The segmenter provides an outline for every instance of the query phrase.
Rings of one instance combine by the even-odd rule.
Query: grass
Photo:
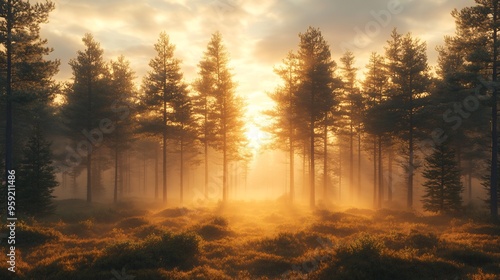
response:
[[[364,209],[311,209],[287,206],[280,202],[244,202],[207,206],[203,208],[149,208],[139,203],[125,202],[112,206],[100,204],[87,205],[84,201],[58,201],[58,213],[39,221],[33,220],[19,221],[17,229],[17,279],[112,279],[123,272],[138,279],[343,279],[475,279],[482,280],[497,279],[500,274],[500,227],[481,220],[442,216],[427,216],[414,212],[402,212],[386,209],[376,211]],[[0,261],[6,263],[6,247],[2,247]],[[11,279],[4,268],[0,273],[0,279]]]

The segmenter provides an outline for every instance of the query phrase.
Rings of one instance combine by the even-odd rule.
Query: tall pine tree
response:
[[[295,170],[294,163],[296,146],[301,145],[298,143],[300,134],[299,132],[304,126],[300,123],[297,117],[297,94],[300,81],[298,73],[298,62],[296,54],[289,52],[280,66],[274,69],[275,73],[282,79],[282,85],[276,88],[274,92],[268,94],[271,99],[275,102],[275,107],[271,110],[265,113],[271,117],[272,124],[268,127],[269,132],[274,136],[274,147],[288,151],[289,161],[289,199],[293,204],[295,193]]]
[[[228,66],[229,58],[227,51],[222,41],[222,37],[220,33],[216,31],[212,36],[202,61],[199,65],[204,65],[204,73],[207,77],[205,79],[208,83],[206,86],[211,89],[213,100],[213,108],[211,120],[213,121],[213,139],[212,144],[215,149],[222,152],[222,164],[223,168],[222,189],[222,198],[225,203],[228,199],[228,165],[230,161],[235,161],[242,158],[242,150],[245,140],[244,133],[243,112],[244,102],[235,92],[236,85],[233,81],[233,76]]]
[[[50,103],[53,99],[56,88],[52,78],[58,71],[59,61],[46,60],[46,56],[52,52],[51,48],[46,47],[47,40],[40,38],[40,25],[47,22],[49,14],[54,8],[54,3],[50,2],[32,4],[28,1],[20,0],[9,0],[0,2],[0,105],[3,112],[0,116],[0,125],[5,132],[5,136],[0,142],[5,148],[5,153],[1,153],[5,156],[6,170],[14,168],[15,162],[14,154],[21,154],[26,139],[33,134],[33,125],[36,117],[44,130],[48,127],[51,120]],[[16,131],[12,130],[15,125]]]
[[[309,171],[310,203],[311,208],[315,206],[315,164],[316,142],[319,125],[324,122],[328,114],[336,103],[333,93],[334,90],[333,85],[334,80],[333,75],[335,64],[331,57],[329,46],[323,37],[320,30],[316,28],[311,27],[304,33],[299,34],[300,40],[298,53],[299,65],[299,73],[301,82],[297,101],[298,107],[302,109],[298,113],[300,119],[308,124],[307,127],[309,142],[309,147],[310,173]]]
[[[424,105],[425,98],[421,98],[427,93],[430,82],[426,51],[426,44],[415,38],[409,33],[403,36],[394,29],[388,42],[386,49],[386,55],[390,80],[389,98],[386,102],[388,109],[397,115],[396,121],[393,128],[396,136],[402,140],[405,144],[403,148],[407,157],[407,161],[403,168],[406,170],[407,186],[407,208],[413,208],[414,174],[418,166],[415,160],[415,144],[418,137],[416,128],[420,127],[422,119],[419,114]]]
[[[116,61],[112,61],[110,65],[111,70],[110,85],[109,89],[110,97],[113,101],[111,105],[111,109],[114,114],[112,119],[113,123],[113,130],[108,141],[108,145],[112,151],[114,160],[114,185],[113,196],[114,202],[117,202],[118,196],[119,172],[120,162],[124,150],[130,147],[134,139],[133,133],[135,126],[133,119],[133,115],[135,111],[132,105],[137,94],[134,83],[134,74],[130,67],[129,62],[121,55]]]
[[[384,138],[388,138],[390,125],[386,125],[394,121],[393,116],[389,113],[383,103],[387,98],[388,82],[389,78],[384,57],[376,53],[372,53],[369,62],[366,67],[368,71],[363,85],[365,94],[367,99],[367,110],[365,116],[364,123],[366,131],[373,136],[373,150],[374,172],[374,205],[381,207],[383,199],[383,160],[382,151]],[[391,197],[391,190],[388,186],[388,197]]]
[[[498,188],[499,182],[498,175],[498,100],[497,96],[498,92],[498,79],[500,63],[499,35],[500,18],[499,1],[480,0],[476,0],[477,5],[453,11],[451,15],[455,18],[456,26],[456,35],[448,39],[450,47],[455,50],[460,50],[460,57],[463,59],[460,64],[468,75],[477,77],[479,75],[486,81],[493,82],[495,86],[491,88],[491,98],[489,104],[491,107],[490,120],[491,126],[489,139],[491,144],[490,159],[491,164],[490,173],[489,199],[490,205],[490,215],[493,220],[498,220]],[[473,87],[479,83],[478,78],[471,82],[467,85]]]
[[[104,142],[104,135],[100,128],[102,120],[108,117],[111,103],[109,92],[109,70],[103,58],[103,51],[90,33],[85,35],[82,40],[85,46],[84,51],[78,51],[77,57],[69,62],[73,72],[73,80],[66,91],[65,102],[62,112],[69,137],[76,146],[76,150],[81,156],[86,158],[86,173],[87,203],[92,201],[93,180],[92,173],[93,169],[92,165],[94,152],[97,148],[101,147]]]
[[[173,138],[174,134],[172,122],[175,122],[175,109],[174,104],[179,95],[183,95],[186,90],[186,85],[183,81],[183,75],[180,68],[180,60],[174,57],[175,46],[170,41],[169,37],[166,33],[162,32],[157,42],[154,46],[157,54],[149,63],[151,69],[143,80],[143,87],[144,95],[141,99],[141,127],[138,131],[161,138],[163,162],[162,170],[163,188],[163,202],[167,202],[167,143],[168,139]]]

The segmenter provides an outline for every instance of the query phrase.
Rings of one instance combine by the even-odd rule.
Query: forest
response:
[[[287,34],[295,48],[280,53],[266,78],[240,71],[242,51],[233,56],[236,35],[215,29],[195,41],[201,48],[177,45],[178,31],[160,27],[154,42],[146,46],[149,57],[138,51],[137,56],[125,55],[118,49],[105,48],[110,39],[92,31],[92,25],[79,34],[78,42],[68,62],[53,55],[61,44],[54,44],[43,35],[45,26],[72,4],[66,1],[1,0],[0,7],[0,125],[1,215],[4,226],[0,232],[1,262],[0,279],[498,279],[500,274],[499,167],[498,81],[500,66],[500,0],[474,0],[465,7],[446,11],[454,21],[454,32],[444,35],[435,50],[430,49],[426,37],[392,26],[391,20],[407,10],[405,1],[387,0],[379,12],[370,11],[373,20],[365,24],[364,38],[384,37],[380,49],[356,40],[350,43],[328,41],[329,25],[302,25],[299,34]],[[214,7],[222,19],[229,10],[252,9],[237,1],[218,0]],[[260,96],[249,94],[249,83]]]

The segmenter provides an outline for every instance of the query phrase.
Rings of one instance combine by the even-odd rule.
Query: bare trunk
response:
[[[373,207],[376,208],[377,204],[377,181],[378,183],[377,174],[377,143],[376,138],[374,138],[373,145]]]
[[[184,188],[184,142],[183,135],[181,135],[180,148],[180,203],[183,204]]]
[[[389,146],[388,159],[388,201],[391,202],[392,200],[393,193],[392,184],[392,175],[393,169],[392,171],[393,159],[393,151],[391,146]]]
[[[378,182],[379,180],[378,186],[379,184],[378,207],[381,208],[382,206],[384,193],[383,170],[383,165],[382,146],[382,138],[379,134],[378,139]]]
[[[155,143],[155,178],[155,200],[158,199],[159,194],[158,183],[158,162],[159,164],[158,155],[159,154],[158,147],[158,143]]]
[[[349,154],[350,158],[349,167],[349,182],[350,188],[349,186],[350,194],[350,200],[351,204],[353,202],[354,190],[354,138],[353,126],[352,119],[352,115],[351,117],[350,123],[349,144]]]
[[[359,202],[359,198],[361,191],[361,123],[359,123],[358,128],[358,167],[357,174],[358,176],[356,194],[356,198]]]
[[[492,220],[497,221],[498,219],[498,198],[497,194],[498,182],[498,131],[497,122],[498,124],[497,115],[498,114],[497,107],[497,89],[496,84],[493,88],[492,99],[492,115],[491,130],[492,152],[491,156],[490,189],[490,213]],[[497,29],[498,5],[498,1],[493,1],[494,5],[493,14],[493,47],[493,66],[492,81],[495,83],[497,80],[497,61],[498,57],[497,34],[498,30]]]
[[[7,5],[7,18],[6,20],[7,34],[6,43],[7,67],[6,96],[6,137],[5,170],[5,176],[6,183],[8,180],[9,171],[13,169],[13,124],[12,101],[12,30],[13,28],[12,23],[13,19],[12,8],[12,0],[8,0]]]
[[[328,131],[327,129],[328,127],[326,123],[324,126],[324,144],[323,142],[324,148],[324,161],[323,180],[323,189],[324,193],[323,194],[323,198],[326,202],[328,199]]]
[[[116,203],[118,199],[118,152],[118,147],[115,147],[115,155],[114,162],[115,160],[114,180],[114,186],[113,199],[114,203]]]

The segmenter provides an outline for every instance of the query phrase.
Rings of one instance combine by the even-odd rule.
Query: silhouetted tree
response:
[[[194,116],[198,123],[198,138],[203,143],[204,165],[204,194],[205,198],[208,198],[209,170],[209,147],[214,140],[215,128],[215,105],[216,101],[214,92],[215,88],[216,78],[214,74],[216,70],[217,62],[214,58],[217,54],[213,44],[209,44],[203,58],[198,65],[199,69],[198,73],[199,77],[194,83],[193,86],[195,90],[195,96],[192,103]]]
[[[460,180],[460,172],[454,151],[449,148],[447,144],[443,143],[435,148],[432,154],[425,159],[426,163],[423,175],[426,180],[423,185],[425,189],[425,193],[422,200],[424,209],[433,212],[455,212],[460,211],[462,204],[461,194],[464,189]]]
[[[300,82],[298,70],[298,62],[297,57],[293,52],[289,52],[280,66],[275,68],[274,71],[282,80],[282,85],[276,88],[274,92],[267,94],[275,103],[273,110],[265,111],[266,115],[270,116],[272,124],[268,127],[268,131],[274,136],[274,142],[273,146],[288,151],[289,159],[289,198],[291,203],[293,203],[295,194],[295,176],[294,169],[295,149],[298,143],[300,133],[297,131],[304,130],[304,126],[297,117],[297,95]]]
[[[117,203],[118,195],[119,169],[121,156],[124,149],[130,148],[131,144],[134,139],[133,131],[134,133],[135,123],[133,117],[136,109],[132,107],[137,101],[137,92],[134,83],[134,73],[130,67],[130,63],[122,55],[115,61],[111,61],[110,66],[111,69],[109,89],[111,101],[111,109],[114,114],[111,120],[113,123],[113,130],[110,135],[110,140],[108,145],[111,149],[113,154],[114,168],[114,181],[113,200]]]
[[[198,146],[197,139],[197,130],[198,132],[197,124],[194,118],[193,113],[192,100],[185,87],[174,99],[173,104],[173,108],[175,112],[174,116],[173,129],[178,148],[180,160],[179,168],[180,170],[180,202],[183,203],[185,186],[184,185],[184,178],[186,165],[185,162],[196,157],[198,152],[197,147]],[[194,161],[190,162],[194,164]]]
[[[393,131],[399,139],[405,142],[406,146],[404,150],[407,155],[407,163],[403,165],[407,175],[407,207],[411,208],[413,205],[413,180],[415,171],[418,166],[415,161],[415,148],[416,136],[415,129],[420,124],[422,119],[419,114],[419,110],[423,107],[425,99],[422,98],[429,88],[430,81],[428,72],[429,68],[427,63],[426,44],[415,38],[409,33],[403,36],[394,29],[388,42],[386,49],[386,55],[391,86],[389,96],[387,103],[389,110],[396,113],[395,126]]]
[[[34,134],[29,139],[23,153],[23,159],[19,167],[16,193],[17,195],[16,206],[17,204],[20,212],[32,216],[43,216],[52,213],[56,207],[52,204],[53,195],[52,195],[54,188],[58,185],[55,174],[55,169],[53,165],[50,147],[51,144],[45,140],[38,125],[34,130]]]
[[[50,2],[32,4],[28,1],[18,0],[9,0],[0,2],[0,105],[2,113],[0,117],[0,125],[5,131],[4,137],[0,140],[0,144],[5,147],[5,170],[14,169],[14,154],[21,154],[26,139],[33,134],[34,119],[37,118],[43,130],[46,126],[51,115],[50,106],[56,87],[52,77],[58,72],[59,60],[50,61],[45,57],[52,52],[51,48],[46,47],[47,40],[40,38],[40,25],[47,22],[49,14],[54,8],[54,3]],[[13,132],[13,126],[17,128]]]
[[[456,29],[455,36],[448,39],[449,44],[453,50],[460,50],[458,59],[466,73],[482,77],[486,81],[494,83],[490,88],[492,94],[489,104],[491,108],[490,121],[491,119],[491,137],[490,135],[491,147],[490,189],[489,193],[490,209],[490,214],[493,220],[498,220],[498,204],[497,200],[499,179],[498,178],[498,107],[497,93],[498,89],[499,47],[499,27],[500,25],[498,1],[476,0],[477,5],[464,8],[459,11],[455,9],[452,13],[456,23]],[[480,83],[476,81],[468,84],[471,87]]]
[[[384,57],[376,53],[372,53],[369,62],[366,67],[368,71],[363,85],[365,94],[367,99],[367,110],[363,121],[366,131],[373,136],[373,150],[374,172],[374,205],[380,207],[383,199],[383,158],[382,149],[384,138],[390,138],[389,134],[392,132],[387,129],[391,128],[391,124],[394,120],[391,115],[387,113],[383,102],[388,98],[386,96],[389,84],[389,78]],[[391,196],[389,186],[388,188],[388,196]]]
[[[308,135],[310,148],[309,152],[310,168],[309,176],[310,180],[310,204],[312,208],[315,204],[315,166],[316,138],[317,130],[328,114],[336,103],[333,93],[333,72],[336,64],[332,59],[328,44],[327,44],[318,28],[309,27],[307,31],[299,34],[300,40],[298,53],[299,65],[299,73],[301,81],[298,97],[298,107],[302,109],[298,113],[300,119],[308,123]]]
[[[167,140],[173,137],[173,129],[172,124],[175,120],[175,112],[174,103],[177,96],[182,95],[186,89],[186,85],[183,81],[183,75],[180,68],[180,60],[174,58],[174,54],[175,46],[170,43],[168,35],[163,31],[154,47],[157,53],[156,57],[151,60],[149,64],[151,70],[146,76],[143,81],[143,85],[144,95],[141,99],[141,126],[140,131],[155,136],[160,136],[162,140],[163,166],[163,201],[167,202]]]
[[[81,155],[86,157],[87,183],[87,202],[92,202],[92,165],[93,155],[96,149],[102,145],[104,141],[104,135],[110,129],[111,122],[102,122],[109,117],[109,108],[111,104],[109,92],[109,70],[103,58],[103,51],[90,33],[85,35],[82,40],[85,46],[85,50],[79,51],[77,57],[69,62],[73,72],[72,82],[66,90],[65,103],[62,112],[64,118],[63,120],[67,128],[68,136],[76,145],[76,149]]]
[[[235,90],[236,86],[233,81],[233,78],[228,66],[229,58],[225,47],[222,42],[222,37],[220,33],[216,32],[212,36],[202,61],[199,65],[203,65],[206,77],[207,87],[211,89],[211,95],[213,98],[213,107],[212,116],[208,118],[213,122],[213,140],[211,145],[217,150],[222,152],[223,177],[222,188],[222,193],[223,201],[226,202],[228,198],[228,185],[227,181],[229,161],[235,161],[241,159],[242,156],[241,149],[245,140],[243,131],[244,125],[242,118],[244,106],[243,101],[240,97],[235,94]],[[209,139],[205,136],[205,142]]]
[[[361,107],[363,102],[360,90],[357,86],[357,82],[356,77],[358,68],[354,67],[355,59],[354,54],[348,50],[340,59],[341,63],[340,69],[343,82],[343,113],[346,127],[343,129],[349,138],[349,174],[350,196],[352,201],[355,192],[358,188],[354,182],[354,138],[357,133],[359,138],[362,131],[356,131],[361,123],[361,118],[363,111]],[[358,149],[358,155],[361,153]],[[360,171],[358,168],[358,175]]]

